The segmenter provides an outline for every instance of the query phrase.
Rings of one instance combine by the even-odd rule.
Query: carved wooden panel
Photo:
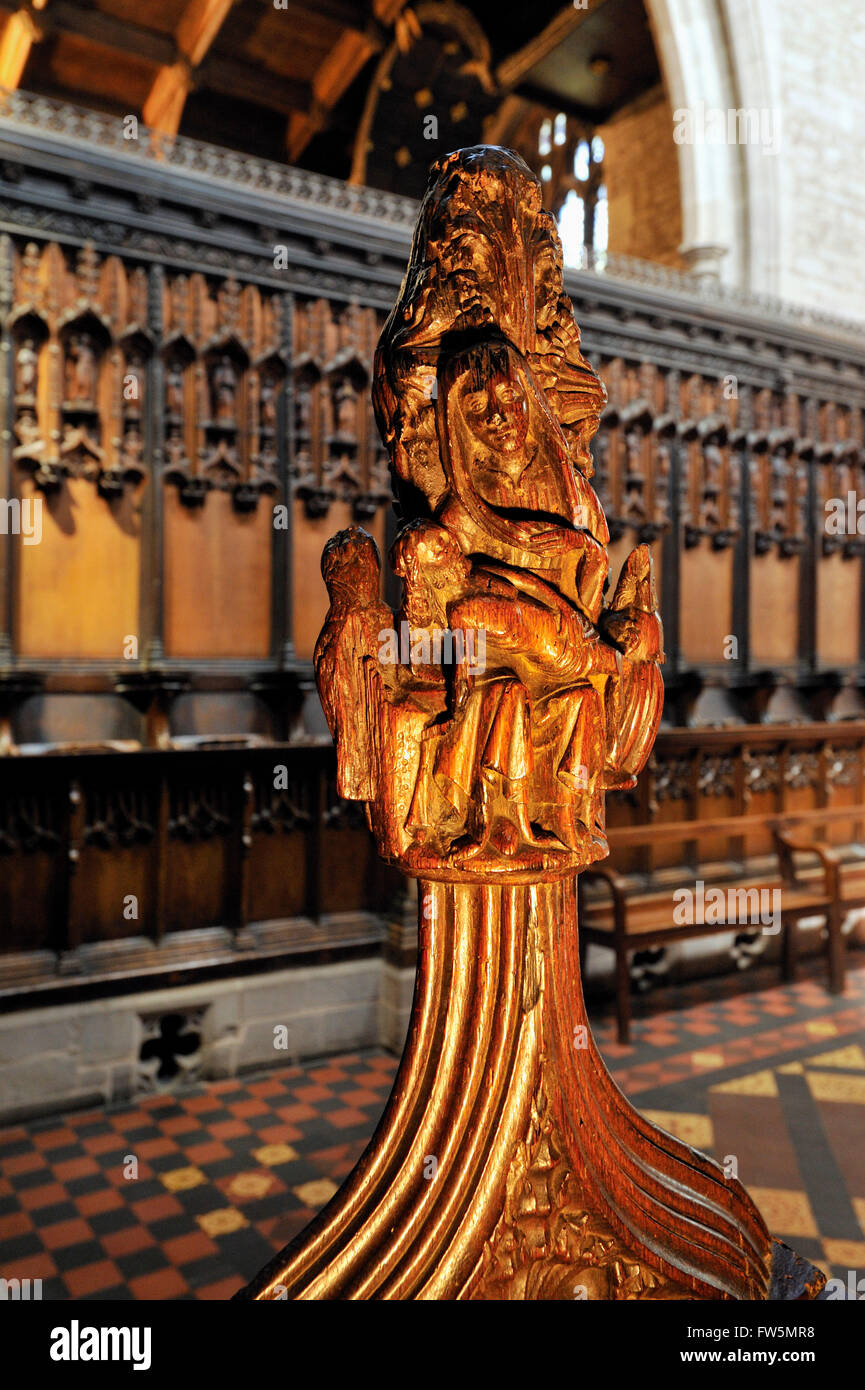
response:
[[[162,297],[162,419],[165,492],[165,653],[182,658],[267,658],[271,646],[270,595],[274,536],[272,502],[280,500],[280,458],[284,456],[285,426],[286,338],[291,320],[286,296],[263,292],[255,285],[241,286],[232,275],[218,281],[197,273],[166,276]]]
[[[372,308],[350,303],[342,305],[322,299],[297,301],[293,353],[294,441],[293,477],[296,494],[303,499],[308,517],[325,516],[335,500],[349,503],[355,520],[365,522],[374,516],[383,503],[391,501],[388,461],[375,424],[370,398],[371,368],[383,317]]]
[[[240,932],[250,923],[254,933],[243,949],[287,943],[299,922],[319,950],[328,943],[327,930],[313,926],[324,913],[348,910],[354,914],[345,942],[356,926],[362,935],[364,911],[382,911],[387,901],[384,877],[362,816],[335,796],[331,747],[275,745],[268,748],[104,756],[85,752],[48,758],[24,755],[6,760],[0,800],[0,990],[26,978],[52,978],[62,957],[64,975],[87,974],[109,959],[164,969],[171,959],[148,954],[156,941],[171,936],[174,949],[189,931]],[[184,949],[201,958],[193,943]]]
[[[139,483],[144,475],[142,424],[146,386],[146,364],[153,347],[147,324],[148,281],[145,269],[127,267],[116,256],[100,257],[89,243],[75,253],[51,242],[41,248],[30,242],[15,247],[13,265],[13,308],[8,320],[14,361],[13,458],[20,467],[31,472],[36,486],[47,494],[58,492],[69,477],[85,477],[110,501],[121,495],[125,483]]]
[[[18,545],[15,612],[16,648],[23,656],[112,658],[120,662],[125,638],[138,631],[139,501],[146,472],[144,416],[152,341],[147,326],[147,273],[140,267],[127,267],[116,257],[99,257],[90,245],[75,252],[29,242],[12,247],[13,304],[5,326],[12,359],[12,389],[8,417],[12,432],[11,456],[15,493],[34,508],[32,533]]]
[[[141,531],[136,498],[125,489],[112,503],[99,495],[93,480],[68,475],[48,496],[37,490],[31,477],[19,474],[16,480],[18,496],[41,504],[41,539],[38,544],[18,544],[14,613],[15,648],[21,659],[100,659],[122,666],[127,637],[137,638],[139,630],[139,584]]]
[[[189,506],[182,501],[181,488],[168,487],[164,495],[165,651],[170,657],[205,659],[266,659],[271,645],[271,571],[274,531],[272,506],[263,505],[250,512],[238,513],[230,493],[219,489],[207,494],[206,505]]]
[[[254,510],[261,493],[274,494],[278,489],[278,457],[281,403],[287,373],[286,342],[288,311],[285,296],[264,293],[255,285],[241,286],[233,275],[217,281],[198,273],[165,276],[162,307],[163,331],[161,354],[163,363],[164,477],[177,485],[181,500],[188,506],[201,505],[210,489],[229,492],[238,511]]]
[[[808,455],[815,473],[815,510],[820,536],[816,577],[816,645],[820,665],[842,667],[855,664],[859,655],[859,637],[862,626],[862,558],[865,548],[865,518],[859,515],[858,504],[865,496],[865,452],[862,411],[812,400],[807,403],[806,424]]]

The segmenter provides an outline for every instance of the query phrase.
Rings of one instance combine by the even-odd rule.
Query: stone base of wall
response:
[[[384,960],[382,967],[378,1017],[378,1033],[380,1046],[400,1056],[405,1043],[414,991],[416,970],[413,966],[400,968]]]
[[[0,1120],[9,1121],[90,1104],[114,1104],[198,1080],[229,1077],[244,1071],[373,1046],[384,1046],[400,1052],[407,1027],[411,996],[403,980],[377,957],[333,964],[285,969],[266,975],[214,981],[116,998],[18,1012],[0,1020]]]
[[[384,954],[330,964],[301,965],[264,974],[206,981],[112,998],[24,1010],[0,1018],[0,1123],[87,1105],[116,1104],[186,1084],[378,1045],[399,1056],[405,1042],[414,988],[416,894],[410,895],[388,924]],[[632,977],[638,990],[777,961],[779,938],[762,938],[753,953],[731,954],[730,939],[719,936],[675,945],[656,961],[632,961]],[[589,996],[607,995],[612,989],[612,953],[590,946],[587,957],[586,983]],[[819,922],[803,925],[800,935],[800,958],[826,953]],[[848,947],[865,944],[862,913],[848,920]],[[862,957],[853,948],[850,965]]]

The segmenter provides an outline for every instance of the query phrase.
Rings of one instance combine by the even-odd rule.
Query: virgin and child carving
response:
[[[541,208],[540,185],[519,156],[508,150],[480,146],[450,155],[433,167],[400,297],[382,333],[376,357],[373,399],[403,523],[389,557],[404,589],[401,610],[395,614],[380,601],[379,553],[359,527],[339,533],[326,547],[322,566],[332,605],[315,654],[319,689],[337,746],[339,791],[364,803],[381,852],[413,874],[470,881],[573,872],[605,855],[604,790],[632,785],[651,748],[661,715],[663,639],[647,546],[633,551],[607,604],[609,531],[591,480],[591,443],[606,399],[603,385],[580,351],[579,331],[563,287],[560,244],[553,219]],[[451,638],[447,654],[414,636],[439,632]],[[407,653],[399,631],[413,634]]]

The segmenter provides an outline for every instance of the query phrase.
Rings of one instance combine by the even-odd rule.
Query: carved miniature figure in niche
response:
[[[122,467],[129,476],[143,476],[144,471],[141,463],[143,452],[143,440],[137,424],[133,422],[125,431],[122,444]]]
[[[260,419],[260,428],[269,433],[275,433],[277,425],[277,383],[270,375],[266,374],[261,378],[259,399]]]
[[[17,459],[40,458],[46,447],[35,412],[31,409],[24,409],[15,421],[14,432],[19,444],[13,449],[13,456]]]
[[[184,370],[182,364],[175,359],[168,364],[165,380],[166,413],[170,416],[176,416],[182,419],[184,408]]]
[[[16,354],[16,364],[15,393],[17,398],[23,398],[32,399],[36,389],[38,369],[38,352],[33,338],[26,338],[21,343]]]
[[[65,371],[65,398],[68,403],[93,406],[95,400],[97,380],[97,354],[94,339],[88,332],[75,333],[70,339],[67,349]]]
[[[337,433],[343,438],[350,441],[356,441],[357,435],[358,407],[358,396],[351,382],[347,377],[342,377],[335,391]]]
[[[182,436],[181,430],[178,424],[172,423],[169,428],[164,447],[164,451],[170,470],[184,469],[188,467],[188,462],[186,458],[186,451]]]
[[[236,422],[236,402],[238,383],[236,367],[229,355],[223,354],[213,369],[211,380],[213,395],[213,414],[216,421],[222,424],[233,426]]]
[[[712,435],[703,445],[703,482],[700,515],[701,524],[710,534],[720,530],[721,524],[720,502],[721,498],[721,479],[724,457],[719,445],[717,435]]]

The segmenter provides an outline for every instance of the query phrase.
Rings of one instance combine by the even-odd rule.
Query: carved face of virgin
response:
[[[470,374],[460,388],[460,402],[466,422],[472,434],[491,453],[494,462],[497,455],[514,455],[523,449],[528,431],[528,399],[519,375],[509,365],[507,369],[500,367],[493,371],[485,381],[479,382]]]

